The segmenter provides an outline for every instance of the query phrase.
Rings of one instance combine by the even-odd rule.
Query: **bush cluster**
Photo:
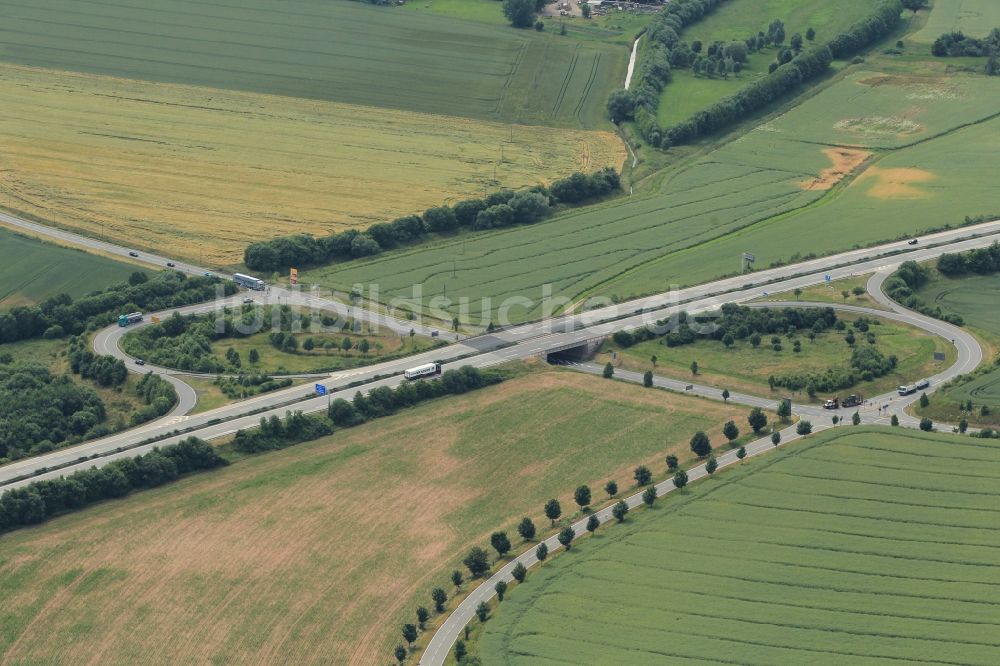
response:
[[[930,275],[928,270],[922,266],[912,261],[908,261],[903,263],[895,274],[884,282],[883,289],[888,296],[905,307],[923,314],[943,320],[958,326],[964,325],[964,320],[960,315],[952,313],[944,313],[939,306],[931,307],[924,302],[915,292],[929,280]],[[946,260],[946,267],[952,259]]]
[[[986,38],[979,39],[965,35],[961,32],[944,33],[936,39],[932,47],[932,55],[940,57],[977,57],[993,55],[1000,51],[1000,28],[994,28]]]
[[[835,37],[826,45],[803,49],[802,35],[793,35],[789,48],[782,48],[767,75],[751,81],[734,95],[722,99],[674,126],[661,129],[655,117],[661,91],[670,80],[672,69],[691,66],[696,75],[709,76],[738,73],[749,53],[773,44],[781,45],[785,38],[782,21],[772,21],[767,30],[730,44],[712,43],[702,55],[703,45],[699,42],[689,44],[679,41],[682,29],[718,7],[724,0],[681,0],[670,3],[653,21],[648,31],[650,45],[638,74],[638,83],[633,91],[617,90],[608,99],[608,111],[612,121],[634,119],[639,132],[649,144],[663,148],[684,144],[721,129],[768,105],[807,81],[825,73],[834,58],[845,58],[889,34],[896,27],[903,9],[900,0],[883,0],[875,5],[869,15]],[[810,32],[806,38],[814,38],[816,33]]]
[[[802,83],[826,72],[833,59],[830,47],[822,46],[805,50],[767,75],[753,80],[733,95],[725,98],[699,111],[687,120],[665,129],[661,141],[661,147],[666,148],[687,143],[699,137],[712,133],[744,118],[750,113],[766,106],[797,87]]]
[[[234,399],[240,399],[284,388],[291,386],[293,382],[291,378],[275,379],[265,374],[241,374],[235,377],[217,377],[214,383],[227,396]]]
[[[859,51],[887,35],[898,25],[904,8],[901,0],[882,0],[874,4],[871,14],[855,23],[844,32],[836,36],[828,45],[834,57],[838,59],[842,59]]]
[[[820,373],[794,373],[772,377],[770,383],[774,386],[781,386],[793,391],[806,390],[811,396],[817,393],[830,393],[853,386],[860,381],[870,381],[877,377],[881,377],[893,371],[898,363],[898,359],[893,355],[887,357],[874,346],[862,346],[853,350],[850,367],[831,367]]]
[[[119,386],[126,381],[128,373],[124,361],[111,356],[94,354],[88,347],[86,340],[80,336],[75,336],[70,342],[68,357],[72,372],[84,378],[93,380],[102,386],[107,387]]]
[[[35,364],[18,364],[9,367],[0,365],[0,459],[17,459],[27,455],[44,453],[68,442],[74,443],[93,435],[92,430],[106,419],[106,408],[97,393],[88,387],[76,385],[68,376],[53,375],[46,367]]]
[[[236,433],[233,442],[234,449],[244,453],[254,453],[280,449],[285,447],[331,434],[334,430],[324,417],[308,416],[297,411],[287,413],[284,421],[274,414],[269,418],[260,418],[260,427],[251,431],[240,430]]]
[[[573,204],[606,196],[620,188],[619,174],[612,168],[607,167],[591,174],[577,173],[553,183],[548,189],[538,185],[521,193],[503,189],[484,198],[461,201],[453,206],[439,206],[425,211],[422,216],[412,215],[399,218],[391,222],[374,224],[364,231],[350,230],[320,238],[305,234],[279,237],[251,244],[244,252],[244,263],[254,271],[282,271],[292,267],[304,267],[380,254],[384,250],[425,240],[429,235],[452,232],[461,228],[479,230],[535,223],[551,214],[552,206],[558,203]]]
[[[89,328],[112,324],[123,312],[159,310],[205,301],[215,297],[217,287],[222,286],[225,295],[235,294],[238,288],[234,283],[221,281],[217,278],[189,277],[175,271],[165,271],[154,275],[150,280],[112,285],[103,291],[90,294],[74,301],[70,296],[63,294],[48,299],[37,306],[12,308],[8,313],[0,314],[0,344],[39,337],[58,338],[68,334],[79,335]]]
[[[995,243],[989,247],[975,249],[962,253],[948,253],[940,255],[937,265],[938,270],[943,274],[950,277],[963,275],[968,273],[985,274],[991,274],[1000,271],[1000,243]]]
[[[143,402],[145,406],[134,413],[130,420],[130,426],[135,426],[152,420],[168,413],[179,400],[175,388],[171,383],[159,376],[150,372],[145,375],[138,383],[135,390],[136,394]]]
[[[735,304],[725,304],[717,314],[691,318],[684,312],[680,313],[676,322],[658,322],[660,326],[671,329],[662,338],[662,343],[670,347],[692,344],[699,338],[715,339],[730,343],[740,340],[750,339],[755,346],[760,343],[760,335],[793,334],[799,331],[811,331],[818,334],[836,325],[838,321],[835,311],[831,308],[794,308],[780,309],[743,307]],[[627,347],[657,337],[657,333],[647,328],[634,331],[620,331],[613,335],[614,342],[620,346]]]
[[[193,436],[176,444],[154,449],[148,454],[113,461],[104,466],[79,471],[62,478],[34,482],[23,488],[9,490],[0,495],[0,531],[39,523],[58,514],[79,509],[102,500],[126,496],[133,490],[158,486],[195,471],[218,467],[226,464],[211,445]]]
[[[456,370],[448,370],[438,379],[402,383],[394,389],[385,386],[372,389],[366,397],[358,391],[351,402],[341,399],[332,401],[328,410],[328,416],[335,426],[350,427],[361,424],[367,420],[393,414],[400,409],[431,399],[447,395],[459,394],[501,382],[504,376],[494,371],[483,371],[471,366],[463,366]]]

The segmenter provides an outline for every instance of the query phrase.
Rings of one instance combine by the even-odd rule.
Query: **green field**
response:
[[[719,340],[700,340],[692,344],[668,348],[658,340],[645,341],[623,350],[612,343],[606,343],[596,361],[602,364],[610,360],[610,350],[615,349],[624,368],[642,372],[652,369],[655,374],[675,379],[688,380],[724,389],[762,395],[786,396],[791,392],[778,386],[772,393],[767,377],[811,373],[821,374],[828,368],[850,367],[852,349],[844,340],[845,332],[831,330],[818,335],[812,342],[804,335],[797,335],[802,351],[795,354],[792,341],[782,335],[782,350],[777,352],[772,349],[769,335],[764,335],[760,347],[754,349],[748,340],[739,340],[729,349]],[[932,375],[949,366],[955,359],[955,348],[943,339],[910,326],[882,319],[880,325],[872,325],[869,330],[876,335],[876,347],[884,356],[896,355],[899,361],[896,370],[884,376],[867,382],[863,381],[841,390],[841,394],[858,393],[869,396],[891,390],[916,378]],[[797,402],[811,402],[805,390],[793,393]],[[858,348],[866,345],[865,334],[855,331]],[[945,361],[936,363],[933,359],[934,351],[946,354]],[[692,361],[699,364],[699,375],[693,378],[690,369]],[[839,315],[840,319],[848,323],[857,318],[849,315]],[[818,403],[831,396],[818,394],[813,402]],[[657,355],[657,366],[652,368],[651,358]]]
[[[49,297],[64,293],[77,297],[127,279],[139,267],[82,251],[48,243],[0,227],[0,309],[8,309],[14,306],[36,304]]]
[[[488,120],[578,127],[605,125],[603,106],[608,91],[617,82],[627,55],[619,48],[559,40],[557,36],[486,25],[479,22],[396,10],[343,0],[294,0],[277,5],[269,0],[250,0],[238,3],[191,3],[184,0],[147,0],[76,2],[72,0],[45,0],[33,3],[0,2],[0,60],[31,66],[150,81],[186,84]]]
[[[827,0],[767,0],[754,2],[730,2],[722,4],[715,12],[685,30],[681,38],[688,42],[697,40],[703,43],[741,41],[761,31],[766,32],[768,25],[774,19],[783,20],[786,32],[785,47],[795,33],[805,34],[810,26],[816,31],[816,44],[824,44],[870,11],[871,0],[849,0],[832,3]],[[694,76],[689,69],[677,70],[661,94],[657,114],[660,126],[668,126],[683,121],[698,111],[726,96],[734,94],[750,80],[767,73],[768,65],[776,59],[779,49],[774,46],[749,55],[742,74],[725,79]]]
[[[607,526],[530,574],[524,585],[513,589],[485,625],[479,650],[483,663],[504,666],[557,663],[594,664],[843,664],[886,665],[896,663],[994,665],[1000,652],[995,591],[1000,582],[995,553],[1000,546],[999,448],[970,439],[875,429],[841,428],[717,475],[632,516],[625,525]]]
[[[1000,337],[1000,314],[996,305],[996,295],[1000,289],[1000,275],[970,275],[958,278],[947,278],[934,270],[931,280],[916,293],[930,307],[940,307],[945,314],[960,314],[967,326],[987,343],[984,365],[979,372],[958,382],[953,382],[932,396],[930,405],[925,408],[916,408],[918,413],[937,420],[955,423],[964,418],[977,425],[1000,426],[1000,369],[992,363]],[[970,413],[960,409],[959,403],[972,400],[975,409]],[[982,414],[980,410],[984,404],[990,409],[989,414]]]
[[[442,295],[471,298],[472,319],[476,320],[487,296],[498,302],[513,295],[539,300],[544,285],[573,302],[586,295],[629,296],[665,291],[673,284],[694,285],[735,271],[745,250],[755,253],[759,267],[813,253],[825,253],[918,232],[997,210],[992,184],[986,178],[1000,144],[1000,120],[992,119],[1000,102],[1000,79],[945,74],[931,62],[923,74],[880,73],[869,66],[851,73],[809,101],[703,157],[667,172],[658,190],[567,213],[543,224],[463,237],[433,245],[384,254],[379,257],[310,271],[304,280],[343,289],[357,283],[378,283],[383,297],[409,296],[413,284],[421,284],[426,298]],[[895,125],[875,120],[879,118],[906,118],[917,126],[901,137]],[[513,318],[539,316],[540,307],[511,310]],[[845,164],[839,164],[841,151],[849,154]],[[851,179],[852,169],[859,169],[860,177]]]
[[[613,477],[626,490],[635,464],[646,463],[660,476],[665,472],[664,456],[672,451],[689,461],[688,438],[702,428],[718,441],[724,421],[745,418],[747,409],[546,368],[467,395],[440,400],[274,454],[244,458],[227,467],[0,537],[0,660],[16,663],[72,662],[77,654],[99,655],[101,663],[286,663],[387,664],[399,639],[399,628],[438,585],[453,593],[448,577],[472,544],[487,544],[491,531],[512,528],[527,514],[547,533],[541,509],[548,497],[558,497],[569,514],[573,489],[583,482],[593,485],[595,502],[604,502],[603,483]]]
[[[994,27],[1000,27],[1000,4],[992,0],[934,0],[932,9],[925,25],[913,38],[918,41],[930,44],[941,34],[954,31],[960,31],[973,37],[985,37]]]

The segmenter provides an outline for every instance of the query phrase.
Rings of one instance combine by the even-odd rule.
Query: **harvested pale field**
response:
[[[829,148],[822,151],[832,162],[833,166],[823,170],[818,177],[802,183],[803,190],[826,190],[830,189],[864,163],[871,153],[866,151],[843,148]]]
[[[219,265],[239,263],[244,247],[254,239],[303,232],[323,234],[383,221],[503,186],[515,188],[562,177],[575,170],[622,165],[625,147],[612,133],[513,125],[254,93],[165,84],[3,65],[0,69],[0,103],[5,111],[0,123],[0,205],[133,247],[168,248],[172,255]]]
[[[544,532],[548,523],[540,514],[545,499],[558,496],[568,514],[575,486],[591,483],[596,501],[604,501],[603,482],[612,477],[626,490],[635,464],[646,463],[658,474],[665,473],[664,456],[671,451],[688,458],[687,441],[695,430],[706,429],[719,442],[721,425],[730,418],[744,420],[746,409],[563,371],[544,369],[470,395],[436,401],[326,439],[243,460],[225,468],[0,537],[0,596],[5,600],[0,622],[0,664],[79,662],[99,664],[274,663],[387,664],[401,627],[418,605],[432,606],[429,593],[437,585],[453,593],[447,577],[471,544],[486,545],[491,531],[512,528],[523,515],[531,515]]]

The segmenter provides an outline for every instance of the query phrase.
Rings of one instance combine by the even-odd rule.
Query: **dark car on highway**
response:
[[[137,257],[139,256],[137,252],[133,251],[131,251],[127,254],[132,257]]]

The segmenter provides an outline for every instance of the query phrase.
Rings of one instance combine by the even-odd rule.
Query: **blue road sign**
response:
[[[325,385],[317,383],[315,386],[315,391],[318,395],[322,396],[327,394],[327,389]]]

